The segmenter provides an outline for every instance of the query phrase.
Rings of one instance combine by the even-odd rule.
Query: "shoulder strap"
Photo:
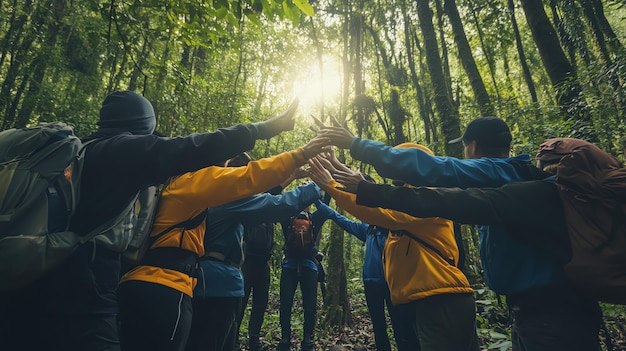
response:
[[[111,229],[117,225],[118,225],[120,221],[124,219],[125,215],[134,207],[134,201],[131,201],[126,207],[120,214],[110,219],[94,229],[87,234],[81,237],[80,243],[84,243],[90,240],[96,236]]]
[[[148,248],[152,246],[156,240],[176,228],[192,229],[198,227],[205,219],[208,213],[208,209],[206,209],[196,216],[179,223],[177,223],[167,228],[155,235],[148,238],[149,241]]]

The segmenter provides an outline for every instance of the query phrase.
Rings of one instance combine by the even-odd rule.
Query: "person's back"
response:
[[[466,159],[462,160],[449,157],[432,157],[417,149],[393,150],[378,143],[354,138],[350,145],[353,157],[374,165],[377,171],[383,176],[401,180],[415,186],[466,187],[498,187],[508,183],[544,179],[550,175],[530,165],[530,155],[508,157],[512,138],[508,127],[504,121],[494,117],[482,117],[471,122],[462,136],[450,142],[464,142]],[[481,260],[486,283],[491,290],[507,296],[507,302],[514,312],[518,310],[528,311],[532,315],[543,310],[562,321],[548,324],[540,333],[539,318],[514,318],[513,334],[515,349],[519,349],[515,342],[533,344],[532,350],[542,350],[539,346],[545,341],[545,349],[550,349],[564,338],[573,338],[576,332],[567,333],[563,327],[573,320],[563,311],[574,306],[563,306],[559,301],[584,300],[577,292],[567,285],[561,266],[554,258],[529,244],[514,239],[507,228],[500,224],[479,226]],[[552,336],[554,341],[540,340],[546,332]],[[581,314],[595,315],[594,311],[586,309]]]
[[[71,221],[70,229],[79,233],[86,233],[118,214],[133,200],[140,189],[165,182],[167,178],[217,163],[253,147],[256,139],[268,138],[276,134],[284,126],[293,126],[292,121],[286,125],[266,122],[221,129],[212,133],[197,134],[182,138],[164,138],[151,135],[156,125],[156,117],[149,101],[136,93],[125,91],[112,93],[105,98],[100,113],[97,132],[85,138],[84,141],[96,139],[87,146],[81,181],[81,200]],[[48,274],[18,294],[18,300],[14,305],[17,313],[40,322],[35,327],[23,328],[17,323],[11,323],[16,332],[9,331],[6,339],[9,344],[23,350],[40,349],[38,342],[43,342],[49,348],[62,350],[119,349],[116,315],[117,311],[116,291],[121,266],[118,252],[99,246],[94,241],[81,246],[64,262]],[[295,111],[294,105],[283,117],[292,118]],[[29,338],[20,337],[23,330],[28,330]],[[5,318],[16,318],[6,314]]]
[[[395,211],[378,208],[369,208],[357,205],[355,195],[342,190],[342,186],[323,170],[323,165],[312,160],[311,165],[313,170],[312,177],[318,184],[334,198],[338,206],[346,210],[359,219],[391,230],[385,245],[383,257],[383,265],[393,304],[408,310],[413,319],[412,325],[423,351],[435,351],[478,350],[478,342],[475,326],[475,303],[472,290],[467,279],[458,267],[459,252],[455,242],[453,225],[451,221],[441,218],[418,218]]]

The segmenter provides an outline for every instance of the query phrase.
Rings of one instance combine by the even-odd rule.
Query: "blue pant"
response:
[[[318,275],[316,271],[302,266],[298,269],[282,269],[280,284],[280,322],[283,341],[291,339],[291,318],[294,296],[299,282],[302,296],[304,315],[304,339],[312,338],[316,320],[317,284],[317,279]]]

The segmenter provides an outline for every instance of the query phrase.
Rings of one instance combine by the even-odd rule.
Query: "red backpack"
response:
[[[288,258],[296,258],[300,259],[313,257],[313,253],[315,245],[315,238],[313,224],[311,220],[311,214],[306,211],[302,211],[301,213],[291,219],[291,223],[288,229],[288,234],[286,240],[286,248],[285,253]]]
[[[570,281],[579,288],[608,303],[626,304],[626,168],[614,157],[592,144],[582,140],[570,138],[554,138],[546,141],[540,145],[537,159],[543,162],[558,160],[556,183],[559,189],[572,250],[572,259],[564,267],[565,272]]]

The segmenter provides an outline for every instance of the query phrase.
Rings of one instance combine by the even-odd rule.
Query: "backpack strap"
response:
[[[407,236],[423,245],[424,246],[437,254],[449,264],[456,267],[457,266],[454,261],[454,260],[445,256],[441,251],[425,241],[421,239],[409,232],[404,230],[397,232],[395,232],[396,235],[403,236]]]

